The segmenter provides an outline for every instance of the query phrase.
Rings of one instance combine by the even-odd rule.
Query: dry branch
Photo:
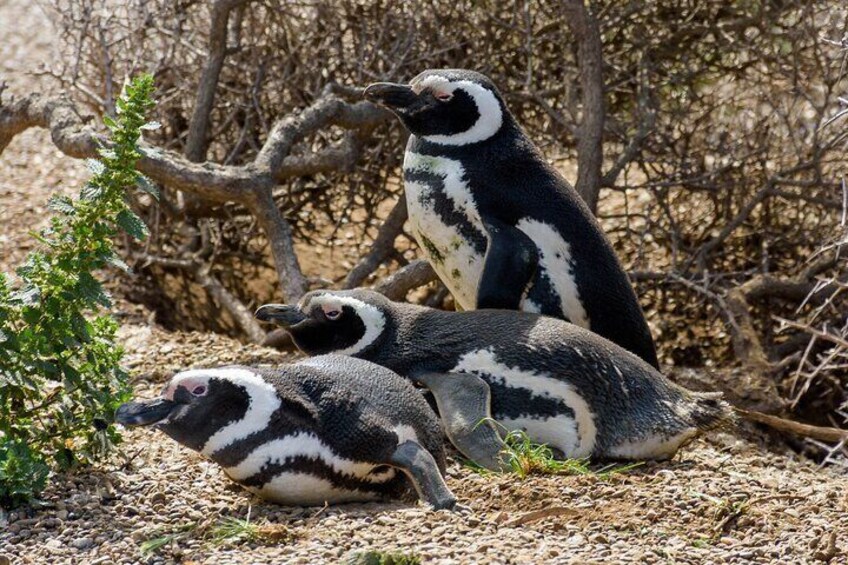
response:
[[[734,408],[734,411],[747,420],[765,425],[777,431],[788,433],[827,442],[839,443],[848,440],[848,430],[831,427],[815,426],[794,421],[759,412],[745,410],[740,408]]]
[[[227,51],[228,24],[232,10],[245,4],[251,0],[216,0],[212,7],[212,14],[209,37],[208,58],[199,82],[196,99],[187,137],[185,155],[191,162],[203,162],[206,157],[210,117],[220,74]]]
[[[297,300],[307,289],[307,282],[300,268],[294,249],[291,228],[274,203],[271,190],[278,184],[294,177],[348,168],[354,163],[358,155],[358,137],[347,137],[339,144],[317,152],[294,155],[290,154],[295,145],[310,135],[333,125],[354,131],[360,136],[365,136],[374,128],[388,119],[388,113],[367,102],[350,103],[337,96],[333,86],[329,85],[312,105],[301,112],[278,121],[255,161],[244,166],[225,166],[212,163],[193,163],[173,152],[142,145],[146,155],[139,161],[139,169],[155,181],[169,188],[181,190],[208,201],[221,203],[232,202],[244,205],[256,218],[268,238],[285,300]],[[56,147],[73,158],[96,157],[98,147],[104,140],[84,123],[72,102],[62,98],[50,98],[33,94],[8,104],[0,103],[0,151],[5,148],[14,136],[31,127],[41,127],[49,130]]]
[[[266,334],[262,329],[249,310],[212,275],[209,265],[196,259],[176,259],[159,257],[148,255],[143,255],[139,258],[146,263],[159,265],[165,267],[182,269],[190,274],[198,284],[202,286],[213,298],[218,304],[229,312],[240,328],[254,343],[263,344],[266,339]]]
[[[427,284],[437,279],[437,275],[428,262],[424,260],[416,260],[385,279],[375,286],[374,290],[383,294],[392,300],[403,300],[408,292],[413,289]]]
[[[576,39],[578,46],[578,60],[582,93],[582,115],[580,123],[577,151],[578,155],[578,176],[575,188],[582,197],[592,212],[596,212],[602,178],[601,169],[603,161],[603,138],[605,115],[602,44],[597,20],[582,0],[563,0],[562,6],[566,22]]]

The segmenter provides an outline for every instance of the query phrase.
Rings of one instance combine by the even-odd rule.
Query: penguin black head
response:
[[[347,291],[314,291],[306,294],[297,305],[269,304],[263,305],[254,314],[259,320],[277,323],[287,329],[298,349],[310,355],[324,354],[331,352],[344,355],[356,355],[369,348],[379,344],[387,327],[389,301],[379,293],[368,290],[359,289]]]
[[[495,136],[512,119],[498,90],[486,76],[476,72],[458,69],[426,70],[412,80],[409,85],[389,83],[375,83],[365,89],[364,96],[367,100],[384,106],[396,114],[411,133],[429,142],[444,145],[460,146],[487,140]]]
[[[226,445],[226,438],[210,439],[229,426],[244,419],[249,409],[255,410],[261,405],[276,402],[276,390],[257,374],[244,368],[232,367],[228,368],[192,370],[179,373],[172,378],[160,397],[154,400],[130,402],[122,405],[116,413],[116,422],[130,426],[155,426],[176,441],[190,448],[208,455],[218,448]]]

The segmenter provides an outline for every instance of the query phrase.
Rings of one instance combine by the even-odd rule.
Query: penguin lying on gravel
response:
[[[256,311],[257,319],[276,322],[287,329],[297,347],[308,354],[341,353],[376,362],[427,387],[434,396],[448,436],[459,451],[478,464],[493,469],[500,468],[499,454],[503,446],[499,432],[523,429],[534,442],[546,444],[570,458],[667,459],[702,430],[712,429],[731,417],[731,409],[716,393],[693,393],[673,383],[641,359],[606,339],[567,322],[531,313],[497,310],[449,312],[391,301],[372,290],[314,291],[305,295],[297,306],[267,304]]]
[[[574,189],[546,159],[518,125],[494,84],[482,74],[465,70],[427,70],[407,84],[374,83],[364,90],[364,97],[393,111],[411,134],[406,149],[403,168],[410,226],[424,254],[462,309],[499,308],[540,313],[564,319],[604,336],[658,368],[655,348],[646,320],[627,276],[595,218]]]
[[[265,499],[288,505],[319,505],[329,502],[364,501],[407,496],[411,482],[420,497],[437,509],[454,508],[456,501],[444,482],[445,454],[439,422],[425,401],[408,380],[376,364],[345,356],[327,355],[272,369],[249,368],[240,366],[184,371],[174,376],[159,399],[126,403],[117,410],[116,421],[127,426],[154,426],[184,446],[198,451],[220,465],[232,480]]]

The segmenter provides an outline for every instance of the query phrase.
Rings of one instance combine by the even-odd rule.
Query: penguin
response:
[[[183,371],[173,376],[158,399],[125,403],[116,411],[116,421],[127,426],[153,426],[181,444],[213,460],[235,482],[260,497],[276,503],[303,506],[409,497],[414,491],[435,509],[454,509],[457,501],[444,482],[445,454],[439,422],[413,384],[388,369],[357,358],[326,354],[276,368],[226,367]]]
[[[462,310],[490,308],[528,311],[564,319],[607,338],[659,368],[653,339],[631,283],[596,219],[570,184],[548,162],[514,119],[493,82],[479,72],[455,70],[426,70],[408,84],[374,83],[365,88],[363,97],[394,112],[410,133],[402,167],[410,228],[423,253]]]
[[[374,291],[359,289],[351,291],[314,291],[306,294],[297,305],[268,304],[257,309],[256,318],[281,325],[289,332],[296,346],[307,355],[339,353],[373,361],[427,388],[433,394],[448,438],[465,457],[488,469],[501,469],[502,435],[513,430],[523,430],[534,443],[546,444],[564,457],[626,460],[667,459],[701,432],[717,427],[733,418],[730,406],[721,400],[721,393],[694,393],[674,384],[638,356],[590,331],[561,320],[532,313],[501,310],[445,311],[392,301]]]

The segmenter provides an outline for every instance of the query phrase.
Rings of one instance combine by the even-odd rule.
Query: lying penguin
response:
[[[427,387],[434,395],[448,438],[463,455],[486,468],[500,469],[501,432],[523,429],[534,442],[547,444],[568,458],[667,459],[701,431],[715,427],[731,417],[731,409],[717,394],[691,392],[673,383],[642,360],[617,345],[573,324],[536,314],[499,310],[448,312],[392,301],[371,290],[315,291],[306,294],[296,306],[268,304],[256,310],[257,319],[276,322],[287,329],[296,345],[307,354],[342,353],[376,362]]]
[[[452,509],[457,503],[444,481],[445,454],[438,420],[409,381],[376,364],[344,356],[326,355],[273,369],[231,367],[185,371],[173,376],[159,399],[126,403],[117,410],[116,421],[127,426],[154,426],[184,446],[198,451],[220,465],[231,479],[261,497],[277,503],[303,506],[404,497],[411,493],[410,483],[422,499],[437,509]]]
[[[612,247],[579,195],[548,161],[518,125],[494,84],[482,74],[465,70],[427,70],[407,84],[374,83],[364,90],[364,97],[393,111],[410,133],[403,164],[404,182],[411,229],[429,263],[463,309],[499,308],[540,313],[564,319],[592,331],[636,354],[655,367],[659,367],[652,337],[633,288]]]

